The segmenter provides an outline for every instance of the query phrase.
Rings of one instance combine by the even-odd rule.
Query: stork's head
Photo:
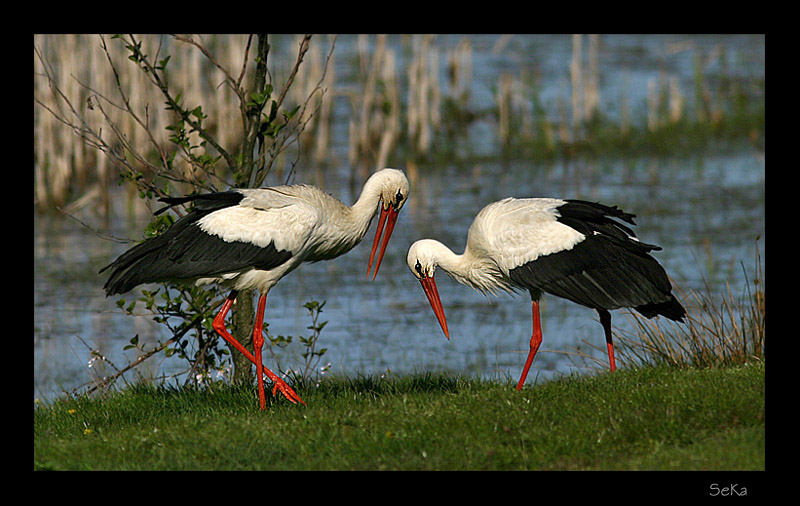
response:
[[[374,173],[369,180],[374,180],[378,186],[381,204],[381,210],[391,208],[398,213],[408,199],[410,192],[410,187],[408,179],[402,171],[395,169],[387,168]]]
[[[449,340],[449,333],[443,307],[438,292],[435,281],[435,272],[442,249],[446,247],[437,241],[428,239],[423,239],[413,243],[409,249],[407,256],[407,264],[410,270],[420,282],[424,292],[427,297],[445,335]]]
[[[365,185],[365,190],[374,191],[378,194],[381,212],[369,260],[367,277],[370,271],[380,238],[385,226],[381,248],[376,262],[373,280],[376,276],[401,208],[405,205],[410,193],[410,186],[408,180],[402,171],[390,168],[386,168],[375,173],[370,177]]]

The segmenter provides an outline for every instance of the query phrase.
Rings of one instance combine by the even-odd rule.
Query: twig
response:
[[[210,134],[195,121],[191,117],[189,113],[180,106],[171,94],[167,84],[161,78],[157,70],[149,61],[147,57],[139,48],[133,35],[129,33],[130,41],[130,46],[134,51],[138,62],[143,66],[147,73],[152,78],[152,82],[159,88],[167,100],[170,107],[187,123],[197,132],[200,137],[209,142],[226,161],[233,172],[237,166],[235,159],[223,148],[218,143]]]
[[[176,39],[180,41],[197,47],[225,76],[231,87],[241,101],[245,101],[243,90],[238,86],[238,82],[232,77],[224,67],[222,67],[205,47],[192,39],[187,39],[175,34],[170,34]],[[239,81],[241,81],[241,75]]]
[[[251,33],[248,37],[247,42],[245,49],[244,59],[243,62],[242,69],[238,78],[236,82],[237,87],[240,87],[246,72],[248,59],[253,35]]]
[[[309,121],[314,117],[317,111],[321,106],[321,102],[317,104],[315,110],[304,120],[302,120],[308,107],[310,100],[320,89],[326,77],[329,64],[331,58],[335,47],[335,43],[338,36],[334,38],[326,59],[322,74],[314,89],[310,92],[301,109],[295,116],[299,118],[297,124],[292,128],[287,130],[280,141],[273,143],[270,149],[270,153],[269,162],[260,170],[260,174],[253,181],[253,187],[259,187],[265,179],[278,155],[284,151],[296,141],[299,141],[299,136],[304,130]],[[298,57],[292,74],[287,82],[287,86],[283,91],[277,103],[279,108],[289,86],[294,79],[294,76],[308,49],[308,45],[311,35],[306,35],[300,45]],[[294,138],[291,142],[286,143],[289,138]],[[291,175],[291,171],[287,176],[287,182]],[[320,92],[324,95],[325,89]]]
[[[166,155],[161,147],[155,139],[147,124],[142,122],[131,106],[130,102],[121,85],[119,75],[115,66],[110,56],[104,37],[100,34],[101,45],[114,75],[117,90],[125,104],[125,109],[144,130],[152,144],[158,152],[161,158],[165,168],[169,167]],[[128,147],[128,150],[136,157],[139,162],[146,166],[155,167],[149,163],[134,150]],[[121,133],[117,132],[116,125],[110,122],[101,107],[101,110],[109,123],[112,127],[120,140],[125,141],[124,137]],[[99,93],[95,93],[100,97]],[[124,143],[127,147],[127,142]]]
[[[117,237],[106,233],[94,228],[86,223],[82,221],[72,214],[63,210],[60,206],[56,206],[56,210],[65,216],[75,221],[82,226],[86,228],[98,236],[105,239],[118,243],[126,243],[135,242],[134,240]]]
[[[309,48],[309,42],[313,34],[306,34],[301,42],[300,41],[298,55],[295,64],[277,101],[277,109],[280,109],[284,99],[295,78],[299,68]]]
[[[171,338],[157,346],[152,350],[141,355],[125,367],[113,375],[104,379],[87,390],[87,395],[102,387],[105,387],[114,381],[125,373],[161,351],[169,345],[175,342],[185,335],[189,330],[194,328],[203,319],[203,314],[198,314],[191,320],[190,324],[185,327]]]

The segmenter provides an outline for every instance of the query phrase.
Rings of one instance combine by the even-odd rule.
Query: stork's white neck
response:
[[[379,181],[374,177],[370,177],[365,183],[358,200],[350,207],[353,221],[364,225],[364,231],[368,228],[370,223],[376,212],[377,207],[381,197],[381,186]]]
[[[463,254],[456,254],[445,245],[435,240],[426,240],[426,252],[430,255],[433,262],[459,283],[469,286],[484,293],[495,293],[499,290],[511,292],[514,288],[510,281],[493,260],[482,255],[474,254],[468,247]]]

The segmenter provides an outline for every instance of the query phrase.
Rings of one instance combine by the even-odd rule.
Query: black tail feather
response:
[[[174,206],[190,202],[194,203],[192,211],[178,220],[161,235],[143,241],[122,254],[113,262],[101,269],[100,274],[111,267],[111,275],[104,285],[107,296],[124,293],[143,283],[162,280],[173,277],[175,269],[168,268],[169,263],[164,261],[170,254],[175,255],[176,244],[184,243],[195,234],[183,234],[202,217],[216,210],[236,205],[245,197],[240,191],[229,191],[180,197],[165,197],[158,200],[168,205],[153,213],[157,215]]]
[[[670,300],[662,303],[649,303],[644,305],[638,306],[634,308],[643,315],[648,318],[652,318],[656,316],[661,315],[674,321],[685,321],[686,313],[685,309],[674,297]]]
[[[155,216],[177,205],[193,202],[195,210],[204,212],[204,214],[215,210],[236,205],[245,197],[242,193],[234,190],[229,191],[185,196],[181,197],[162,197],[157,201],[166,203],[168,205],[154,212]]]

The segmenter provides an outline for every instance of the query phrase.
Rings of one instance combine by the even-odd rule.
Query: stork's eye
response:
[[[423,276],[422,267],[418,259],[415,266],[415,269],[420,276],[420,277]]]
[[[404,198],[400,190],[399,189],[395,197],[397,202],[399,204],[403,199]]]

